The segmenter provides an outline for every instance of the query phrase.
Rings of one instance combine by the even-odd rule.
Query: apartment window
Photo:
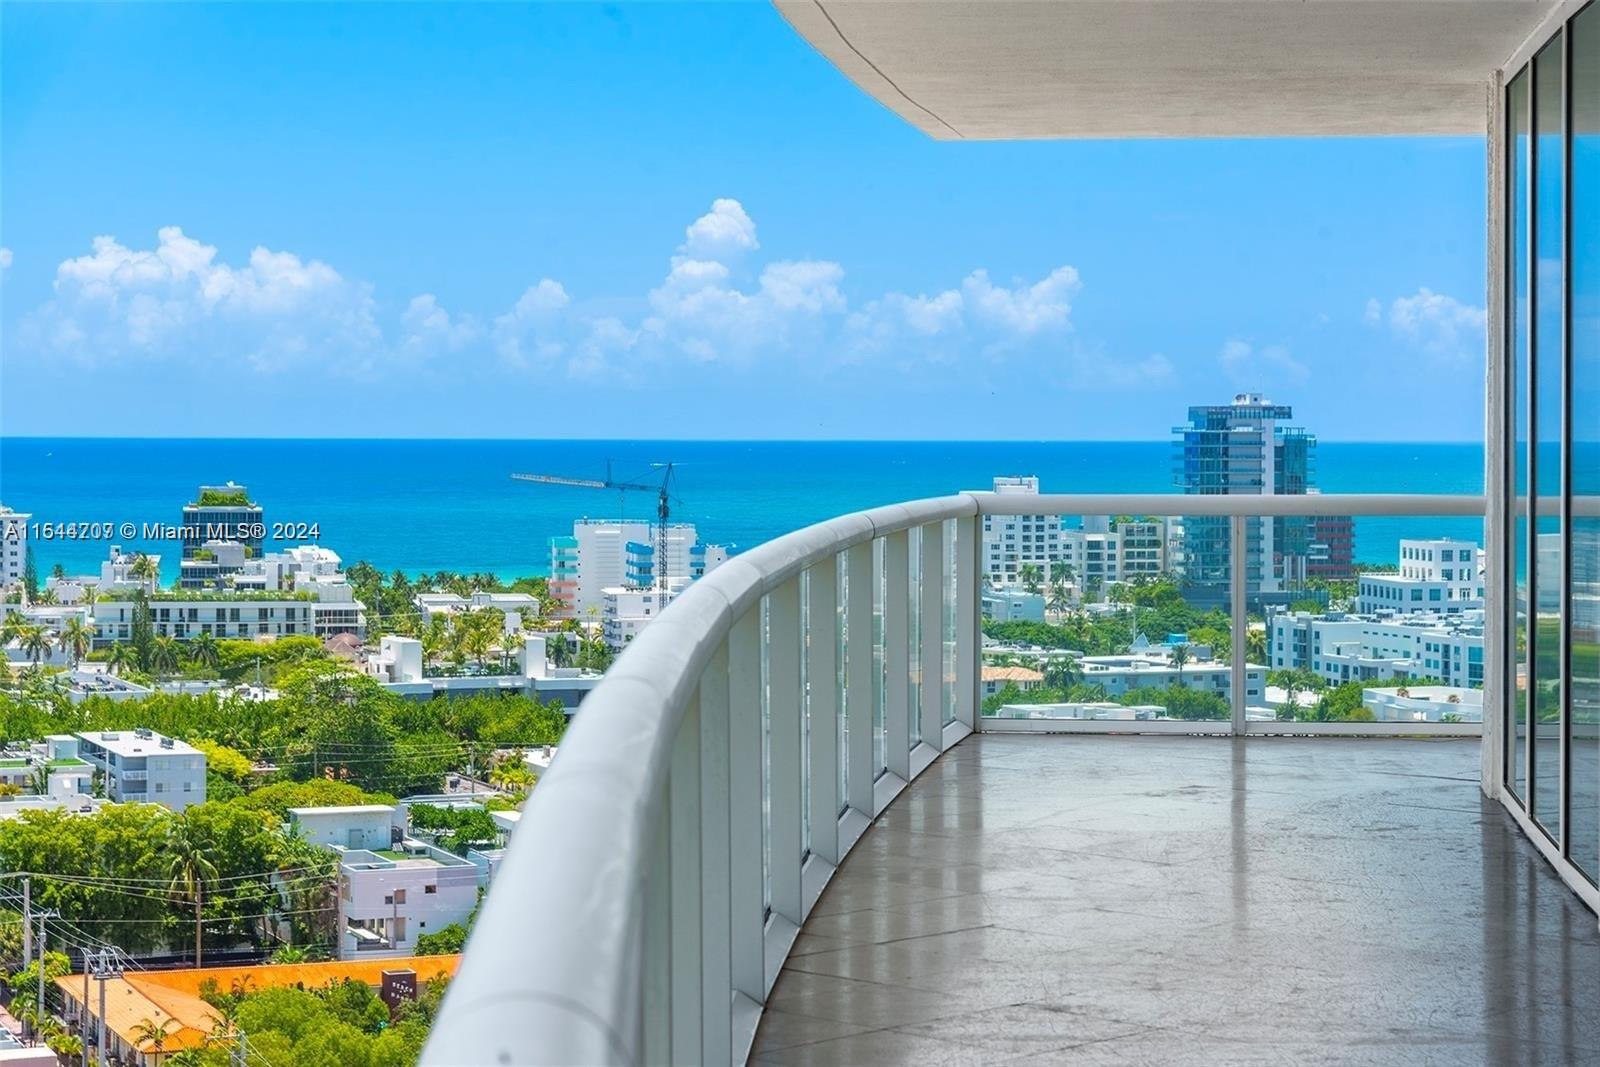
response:
[[[424,891],[425,895],[435,895],[437,892],[437,886],[433,884],[429,884],[424,887]]]

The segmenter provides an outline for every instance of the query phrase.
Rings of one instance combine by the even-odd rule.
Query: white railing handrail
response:
[[[932,524],[993,514],[1208,516],[1351,515],[1482,516],[1485,497],[1433,495],[1095,495],[962,493],[857,512],[801,529],[733,557],[684,591],[628,646],[573,720],[554,760],[527,803],[422,1057],[424,1063],[633,1063],[645,1059],[645,900],[649,873],[659,861],[666,821],[664,810],[675,739],[713,657],[726,647],[732,627],[767,595],[815,565],[866,542]]]

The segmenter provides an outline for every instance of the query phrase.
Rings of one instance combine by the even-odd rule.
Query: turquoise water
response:
[[[265,523],[317,523],[321,541],[350,563],[364,558],[384,569],[490,571],[506,576],[546,573],[548,537],[568,532],[574,518],[653,514],[654,496],[529,484],[509,479],[515,470],[601,478],[610,459],[619,480],[652,481],[651,463],[670,460],[676,464],[674,517],[698,523],[702,538],[747,547],[811,522],[864,507],[987,486],[996,474],[1037,474],[1047,492],[1171,492],[1174,451],[1170,442],[752,442],[84,439],[0,438],[0,502],[47,522],[175,523],[199,484],[245,483],[265,510]],[[1483,487],[1482,448],[1474,444],[1323,443],[1317,453],[1317,483],[1324,492],[1478,493]],[[1481,540],[1481,523],[1473,519],[1359,519],[1357,558],[1392,563],[1400,536],[1465,536]],[[115,536],[109,540],[36,543],[41,574],[59,561],[72,573],[96,570],[110,543],[176,556],[175,547]]]

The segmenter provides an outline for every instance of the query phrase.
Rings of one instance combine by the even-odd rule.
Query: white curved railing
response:
[[[972,493],[879,508],[807,527],[733,558],[686,590],[634,640],[586,701],[527,805],[422,1057],[425,1064],[737,1063],[745,1059],[764,1003],[800,927],[844,855],[905,784],[979,725],[981,514],[1229,516],[1233,521],[1233,604],[1243,604],[1245,525],[1250,517],[1337,515],[1483,516],[1479,496],[1018,496]],[[1234,611],[1234,729],[1243,732],[1244,611]],[[941,685],[922,685],[932,665]]]

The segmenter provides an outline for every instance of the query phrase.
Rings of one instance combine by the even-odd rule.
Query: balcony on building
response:
[[[1192,467],[1228,491],[1143,497],[959,492],[838,517],[741,553],[689,587],[630,644],[584,704],[516,829],[424,1054],[424,1063],[1600,1063],[1600,472],[1600,263],[1600,6],[1574,2],[1274,2],[848,3],[777,0],[794,30],[863,91],[932,139],[1474,136],[1488,139],[1485,491],[1480,495],[1307,495],[1253,481],[1245,450],[1230,455],[1191,417]],[[1229,640],[1214,664],[1218,716],[1068,706],[984,714],[981,618],[984,518],[1020,514],[1186,516],[1219,558],[1205,591],[1230,618]],[[1275,575],[1261,542],[1288,523],[1322,522],[1317,561],[1348,541],[1344,517],[1432,517],[1483,523],[1481,715],[1415,716],[1427,694],[1393,698],[1382,721],[1314,722],[1263,715],[1253,701],[1247,625]]]

